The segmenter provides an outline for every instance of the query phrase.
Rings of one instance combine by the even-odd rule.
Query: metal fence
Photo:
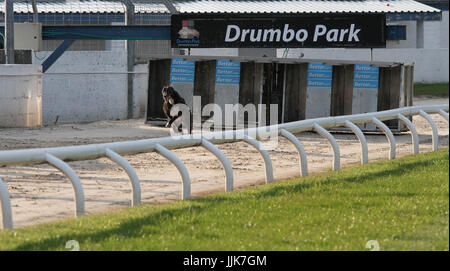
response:
[[[132,189],[132,206],[139,205],[141,201],[140,181],[134,169],[123,156],[141,153],[156,152],[162,155],[175,165],[182,178],[182,199],[189,199],[191,194],[191,186],[189,174],[186,167],[180,159],[170,150],[197,146],[204,147],[218,158],[222,164],[226,173],[225,184],[225,191],[233,191],[233,172],[230,162],[221,150],[213,144],[219,144],[240,141],[245,141],[257,149],[262,156],[265,163],[266,177],[266,182],[273,182],[273,171],[271,159],[259,140],[266,138],[275,134],[283,136],[293,144],[299,153],[300,163],[300,176],[308,176],[307,157],[302,144],[294,134],[306,131],[315,131],[329,141],[333,150],[333,170],[338,170],[340,166],[340,154],[339,147],[334,137],[326,128],[347,127],[358,137],[361,147],[361,164],[368,163],[368,151],[367,142],[363,133],[357,125],[360,124],[371,123],[378,127],[387,137],[390,144],[389,159],[395,159],[395,139],[393,133],[382,121],[397,119],[403,122],[411,132],[412,140],[412,153],[416,155],[419,151],[419,141],[418,134],[414,125],[408,117],[419,115],[427,120],[432,129],[432,142],[433,150],[438,150],[438,131],[437,126],[429,114],[440,114],[449,122],[449,105],[437,105],[435,106],[417,106],[363,114],[311,119],[286,123],[270,126],[245,129],[214,132],[133,141],[65,147],[0,151],[0,167],[15,165],[48,164],[63,172],[70,180],[74,189],[75,201],[75,216],[83,216],[85,212],[85,204],[83,188],[79,178],[75,172],[66,162],[70,161],[91,160],[103,157],[108,158],[123,168],[129,176]],[[0,178],[0,200],[2,211],[3,227],[8,229],[13,228],[12,212],[8,190]]]

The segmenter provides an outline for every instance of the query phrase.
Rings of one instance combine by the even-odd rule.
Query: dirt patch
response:
[[[74,216],[75,211],[73,189],[68,179],[58,171],[47,165],[0,168],[0,176],[4,181],[10,193],[15,228]],[[144,119],[121,121],[105,121],[88,124],[62,125],[30,129],[0,129],[0,150],[5,150],[76,145],[143,139],[168,136],[170,132],[165,128],[152,127],[144,124]],[[126,208],[131,204],[131,186],[127,175],[121,168],[107,159],[73,162],[69,163],[78,174],[82,182],[86,201],[86,211],[87,215],[115,209]],[[142,198],[143,204],[158,204],[180,199],[181,193],[181,178],[176,168],[163,157],[155,153],[148,153],[125,157],[133,166],[141,180]],[[192,183],[192,196],[199,196],[225,190],[225,174],[221,164],[212,154],[200,147],[174,150],[188,168]],[[264,183],[265,177],[264,163],[259,153],[247,143],[238,143],[218,145],[232,163],[236,189]],[[331,170],[333,157],[331,148],[325,139],[314,133],[305,132],[296,135],[304,145],[308,158],[308,166],[310,174]],[[300,175],[298,155],[293,145],[284,138],[280,138],[278,146],[269,151],[273,163],[275,180],[282,180]],[[341,167],[347,167],[360,165],[360,146],[355,134],[335,134],[341,153]],[[382,135],[367,135],[370,162],[387,159],[389,148],[386,137]],[[412,119],[420,135],[420,152],[428,152],[432,150],[431,141],[431,130],[428,124],[422,117],[417,116]],[[397,157],[411,154],[411,137],[409,133],[396,135]],[[439,148],[448,148],[448,124],[440,115],[432,115],[439,128]],[[415,104],[441,104],[448,103],[448,98],[431,101],[427,99],[415,101]]]

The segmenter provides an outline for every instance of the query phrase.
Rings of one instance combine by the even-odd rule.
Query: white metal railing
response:
[[[85,212],[83,188],[77,175],[66,162],[71,161],[89,160],[106,157],[121,166],[129,176],[132,190],[132,205],[138,205],[141,201],[140,181],[133,167],[121,156],[151,152],[157,152],[174,164],[182,177],[182,199],[190,199],[191,187],[189,174],[183,162],[170,150],[196,146],[201,146],[208,150],[220,160],[226,173],[225,184],[225,191],[233,191],[233,174],[231,164],[221,150],[214,145],[231,142],[242,141],[247,142],[258,150],[264,160],[266,173],[266,182],[273,182],[273,170],[271,160],[268,153],[262,146],[258,139],[268,138],[274,132],[284,137],[294,145],[299,153],[300,163],[300,176],[308,176],[308,171],[306,154],[300,141],[292,134],[307,131],[315,131],[328,140],[333,150],[333,171],[340,168],[340,154],[339,147],[335,139],[326,129],[334,127],[347,127],[357,135],[361,145],[361,164],[368,163],[368,150],[365,136],[356,124],[372,123],[387,135],[390,147],[388,159],[395,159],[395,139],[391,131],[382,121],[394,119],[398,119],[404,122],[411,132],[413,149],[412,153],[416,154],[419,150],[419,144],[418,135],[414,125],[407,117],[415,115],[419,115],[425,118],[432,128],[432,139],[433,151],[438,149],[438,130],[436,124],[428,114],[440,114],[448,121],[449,105],[437,105],[435,106],[415,106],[370,113],[311,119],[280,124],[273,126],[185,135],[174,137],[155,138],[142,140],[77,146],[18,150],[0,151],[0,167],[16,165],[50,164],[65,174],[70,180],[73,186],[75,197],[75,216],[83,216]],[[0,201],[2,209],[3,228],[13,228],[12,213],[9,195],[6,187],[0,178]]]

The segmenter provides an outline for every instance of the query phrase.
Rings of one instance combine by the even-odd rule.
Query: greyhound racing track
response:
[[[47,165],[11,167],[0,168],[0,176],[4,181],[10,193],[15,228],[61,219],[73,217],[75,211],[73,190],[70,182],[62,173]],[[0,129],[0,150],[64,146],[131,140],[168,136],[170,132],[165,128],[146,126],[142,120],[106,121],[87,124],[69,124],[32,129]],[[86,202],[86,211],[87,215],[131,206],[131,188],[127,174],[119,166],[105,158],[88,161],[69,162],[70,166],[76,171],[82,181]],[[141,181],[142,197],[142,204],[157,204],[181,199],[181,178],[176,168],[163,157],[156,153],[147,153],[125,157],[135,169]],[[185,163],[191,177],[193,197],[225,190],[225,173],[219,160],[202,147],[195,147],[172,150]],[[217,145],[229,159],[233,168],[235,189],[264,183],[265,176],[264,163],[259,153],[246,142]],[[327,141],[315,133],[305,132],[296,135],[303,144],[308,157],[308,168],[310,174],[331,170],[333,157],[331,148]],[[281,136],[277,147],[269,151],[273,164],[275,181],[300,176],[298,155],[294,146]],[[334,135],[340,147],[342,168],[360,165],[360,144],[354,134],[339,133]],[[386,137],[382,135],[366,135],[369,151],[369,162],[387,159],[389,148]],[[430,126],[423,118],[416,116],[412,118],[419,134],[421,153],[432,151]],[[432,114],[432,118],[439,127],[439,148],[448,148],[448,124],[441,116]],[[411,133],[396,135],[397,157],[411,154]]]

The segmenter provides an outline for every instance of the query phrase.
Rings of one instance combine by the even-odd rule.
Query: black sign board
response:
[[[344,47],[357,48],[368,48],[385,47],[385,14],[316,14],[298,15],[260,14],[245,15],[229,14],[177,14],[171,16],[171,42],[173,48],[308,48]]]

